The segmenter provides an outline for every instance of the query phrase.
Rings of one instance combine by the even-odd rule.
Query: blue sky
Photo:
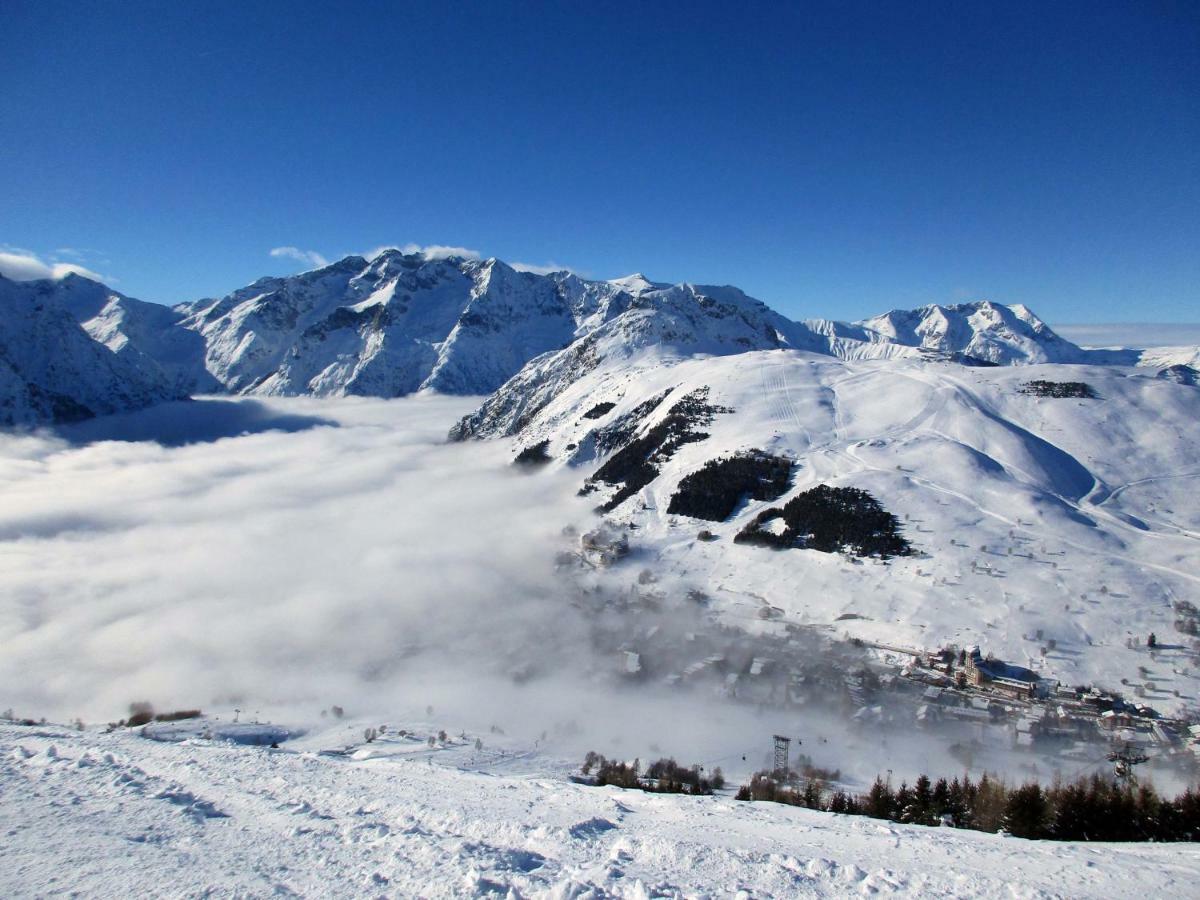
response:
[[[1050,321],[1200,321],[1200,7],[1186,0],[1088,3],[881,2],[665,4],[547,3],[377,4],[69,3],[5,1],[0,76],[0,244],[100,272],[129,295],[170,302],[225,293],[260,276],[306,267],[270,249],[289,246],[330,258],[387,244],[447,244],[534,265],[559,264],[601,278],[642,270],[655,279],[736,284],[794,317],[858,318],[893,307],[981,298],[1026,303]]]

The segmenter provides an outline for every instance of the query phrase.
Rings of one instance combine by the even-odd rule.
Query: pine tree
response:
[[[930,814],[931,824],[940,824],[944,817],[952,814],[950,799],[950,788],[945,778],[941,776],[936,783],[933,790]]]
[[[818,784],[813,780],[809,779],[805,785],[802,796],[804,806],[810,809],[819,810],[822,808],[821,801],[821,790]]]
[[[1039,838],[1045,835],[1049,814],[1047,800],[1040,786],[1035,783],[1024,785],[1009,794],[1001,821],[1001,827],[1008,833],[1018,837],[1029,838]]]
[[[933,824],[934,820],[932,814],[932,803],[933,799],[930,779],[925,774],[921,774],[917,779],[914,786],[912,806],[912,815],[910,819],[913,823],[926,825]]]
[[[895,799],[889,787],[882,778],[877,776],[865,799],[863,810],[867,816],[879,819],[892,819],[893,811],[895,804]]]
[[[981,831],[996,832],[1001,826],[1007,800],[1007,792],[1003,784],[992,779],[985,773],[975,787],[970,808],[970,827]]]
[[[912,823],[915,812],[913,802],[913,792],[908,786],[906,782],[902,782],[900,788],[896,791],[894,803],[893,817],[897,822]]]

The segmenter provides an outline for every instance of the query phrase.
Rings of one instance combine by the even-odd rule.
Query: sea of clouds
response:
[[[747,771],[768,765],[772,733],[796,734],[819,765],[857,768],[862,779],[883,771],[956,770],[946,739],[865,734],[832,715],[723,701],[710,690],[682,691],[648,684],[620,687],[612,639],[597,642],[595,598],[582,603],[577,581],[554,560],[578,540],[563,530],[595,527],[594,501],[577,496],[581,473],[572,470],[523,473],[510,464],[519,447],[511,441],[447,443],[447,429],[478,402],[470,398],[416,397],[401,399],[205,399],[95,420],[53,432],[0,435],[0,705],[22,716],[101,723],[123,718],[133,702],[147,701],[160,711],[191,707],[226,716],[236,707],[302,728],[319,725],[321,711],[340,705],[351,716],[396,722],[424,718],[431,707],[446,726],[483,732],[493,724],[530,739],[549,732],[552,750],[569,757],[586,749],[630,757],[664,753]],[[604,616],[606,629],[673,628],[682,635],[709,627],[700,611],[673,606],[659,615],[615,611]]]
[[[36,715],[116,718],[134,700],[150,700],[158,709],[238,702],[290,707],[383,702],[435,672],[445,680],[494,674],[521,664],[549,665],[580,637],[551,565],[566,523],[587,514],[564,477],[529,477],[512,470],[508,445],[445,443],[447,426],[474,403],[460,398],[418,398],[409,400],[271,401],[205,400],[90,423],[60,432],[0,437],[0,487],[6,499],[0,511],[0,673],[4,703]]]

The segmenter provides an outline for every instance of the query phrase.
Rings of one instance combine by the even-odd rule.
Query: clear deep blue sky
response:
[[[1051,321],[1197,321],[1200,310],[1200,3],[1147,0],[1074,3],[914,2],[616,4],[563,2],[542,4],[62,3],[0,0],[0,243],[52,257],[59,248],[83,248],[85,263],[134,296],[171,302],[227,292],[262,275],[304,268],[268,251],[285,244],[333,257],[389,244],[450,244],[533,264],[559,263],[600,278],[642,270],[654,279],[736,284],[792,316],[856,318],[894,307],[980,298],[1027,303]]]

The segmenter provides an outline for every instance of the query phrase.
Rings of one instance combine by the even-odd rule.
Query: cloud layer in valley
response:
[[[628,607],[620,576],[602,593],[581,591],[571,567],[555,570],[556,557],[576,543],[563,526],[594,527],[593,500],[577,497],[578,471],[522,473],[509,464],[516,449],[509,441],[445,443],[446,428],[478,402],[471,398],[415,397],[392,401],[368,399],[208,399],[83,423],[58,433],[0,435],[0,703],[24,716],[109,721],[124,716],[133,700],[228,715],[236,705],[303,727],[335,703],[356,716],[423,719],[428,705],[448,727],[483,731],[493,722],[528,740],[548,731],[553,751],[571,757],[588,749],[631,757],[665,753],[745,772],[765,765],[772,733],[803,734],[816,763],[843,768],[852,761],[866,779],[878,771],[954,770],[943,733],[936,742],[910,735],[891,743],[813,708],[766,707],[721,700],[714,684],[685,691],[652,683],[618,686],[623,640],[648,629],[675,636],[662,660],[681,668],[696,655],[691,642],[712,627],[701,605],[680,596],[646,607]]]
[[[5,436],[0,444],[0,484],[7,498],[0,516],[0,630],[2,703],[52,716],[115,717],[139,697],[161,706],[210,706],[225,700],[293,706],[392,700],[423,675],[446,681],[471,673],[502,679],[507,670],[544,665],[574,639],[567,610],[545,615],[557,589],[551,565],[564,522],[586,511],[561,479],[523,477],[511,470],[506,445],[444,445],[446,427],[473,402],[457,399],[368,400],[272,402],[273,414],[234,417],[289,428],[172,447],[151,441],[79,443],[80,434]],[[161,426],[179,439],[175,408],[140,414],[154,422],[127,429],[142,438]],[[193,415],[218,419],[215,435],[229,430],[220,407],[240,401],[210,401],[219,412],[197,409]]]

